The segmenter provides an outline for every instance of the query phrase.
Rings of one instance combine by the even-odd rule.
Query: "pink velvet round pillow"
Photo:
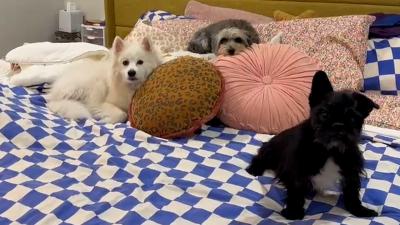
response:
[[[296,48],[288,45],[272,44],[261,44],[254,45],[249,49],[242,52],[238,55],[229,57],[220,57],[214,62],[224,78],[225,82],[225,87],[224,100],[219,117],[227,125],[237,129],[243,129],[252,130],[257,132],[275,134],[280,132],[297,124],[308,117],[309,109],[308,100],[313,76],[320,68],[318,62]]]

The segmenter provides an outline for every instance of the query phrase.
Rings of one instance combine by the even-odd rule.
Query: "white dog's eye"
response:
[[[138,60],[137,63],[137,65],[142,65],[144,63],[143,60]]]
[[[129,65],[129,61],[127,60],[123,60],[122,64],[125,66],[128,66]]]
[[[238,37],[239,38],[235,38],[234,41],[237,43],[243,43],[243,40],[242,39]]]

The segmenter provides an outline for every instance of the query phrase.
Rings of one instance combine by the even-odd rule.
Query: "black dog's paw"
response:
[[[378,213],[373,210],[367,208],[363,206],[360,206],[349,210],[350,213],[357,217],[374,217],[378,216]]]
[[[289,220],[299,220],[303,219],[305,214],[303,209],[297,209],[295,210],[286,208],[282,210],[281,213],[282,216]]]
[[[246,168],[246,171],[250,174],[254,176],[262,176],[264,172],[265,171],[263,167],[257,166],[253,164],[250,165],[250,166]]]

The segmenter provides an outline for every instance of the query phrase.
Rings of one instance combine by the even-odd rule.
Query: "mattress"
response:
[[[285,191],[273,178],[273,174],[268,172],[256,179],[244,170],[263,141],[268,141],[272,136],[224,127],[203,126],[201,133],[191,138],[167,140],[151,136],[126,124],[102,124],[93,120],[67,121],[49,112],[45,106],[45,101],[39,89],[30,89],[0,84],[0,224],[219,224],[400,224],[400,139],[388,136],[369,126],[369,132],[365,132],[359,146],[366,160],[365,166],[367,174],[362,181],[361,197],[363,204],[378,211],[380,216],[373,218],[355,218],[345,211],[340,193],[336,190],[325,196],[310,196],[306,202],[306,218],[302,221],[286,221],[279,213],[284,205]]]

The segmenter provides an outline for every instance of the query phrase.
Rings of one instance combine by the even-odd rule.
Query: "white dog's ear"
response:
[[[152,52],[152,44],[149,38],[148,37],[144,37],[142,41],[142,45],[144,49],[145,50],[150,52],[151,50]]]
[[[114,53],[118,53],[122,51],[124,47],[124,41],[118,36],[116,36],[113,43],[112,48]]]

